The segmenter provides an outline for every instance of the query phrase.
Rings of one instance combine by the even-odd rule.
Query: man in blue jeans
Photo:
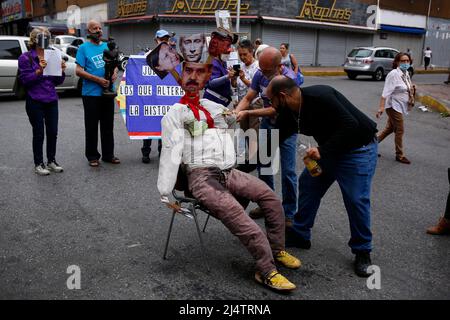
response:
[[[276,150],[270,150],[272,129],[277,129],[281,126],[291,129],[283,130],[280,133],[279,149],[281,164],[282,196],[282,202],[287,224],[289,225],[297,210],[297,190],[296,157],[296,150],[297,130],[292,128],[292,117],[285,118],[281,121],[276,122],[276,112],[272,103],[266,94],[266,91],[271,79],[278,75],[292,79],[297,79],[293,71],[281,64],[281,54],[278,49],[272,47],[268,47],[259,55],[259,69],[255,74],[247,94],[240,102],[234,111],[237,113],[237,122],[248,116],[262,117],[260,128],[260,144],[265,144],[268,148],[263,148],[273,158]],[[274,174],[277,170],[273,166],[272,160],[258,165],[259,178],[265,182],[274,191]],[[251,103],[258,95],[260,94],[264,102],[264,108],[260,109],[248,110]],[[250,217],[255,218],[262,217],[262,210],[258,208],[250,212]],[[266,131],[267,136],[263,135]],[[287,125],[290,121],[291,125]]]
[[[372,249],[372,235],[370,227],[370,196],[371,182],[376,168],[377,156],[376,124],[359,110],[340,93],[332,87],[321,85],[299,88],[295,82],[285,77],[275,77],[270,84],[267,93],[277,107],[277,112],[290,112],[292,117],[297,118],[297,130],[302,134],[314,137],[320,147],[309,148],[306,153],[306,157],[317,161],[322,169],[322,174],[314,178],[305,167],[299,179],[298,211],[295,215],[292,227],[286,227],[286,247],[292,246],[309,249],[311,245],[311,230],[322,198],[333,183],[337,181],[342,193],[350,224],[351,237],[348,244],[356,256],[354,266],[356,275],[363,277],[370,276],[367,269],[371,264],[370,253]]]

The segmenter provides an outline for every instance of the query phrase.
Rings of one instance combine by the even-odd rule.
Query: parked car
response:
[[[346,59],[344,66],[344,71],[346,72],[349,79],[355,79],[359,75],[370,75],[375,80],[379,81],[383,80],[388,73],[392,70],[392,64],[395,57],[399,52],[397,49],[385,47],[358,47],[351,50]],[[412,65],[411,68],[408,70],[411,76],[415,73]]]
[[[61,51],[66,52],[67,48],[72,42],[72,41],[76,39],[76,37],[75,36],[65,35],[59,35],[54,38],[54,46],[60,49]]]
[[[79,38],[76,38],[68,45],[66,49],[66,53],[70,56],[74,58],[76,58],[76,56],[79,46],[80,46],[87,41],[83,38],[81,37],[77,37]]]
[[[28,46],[29,37],[10,36],[0,36],[0,93],[10,94],[14,93],[13,89],[16,78],[18,67],[18,59],[21,54],[28,51]],[[66,61],[67,67],[65,71],[66,75],[64,83],[58,86],[56,90],[73,90],[73,89],[81,91],[82,80],[75,73],[76,66],[75,63],[75,59],[62,52],[62,56]]]

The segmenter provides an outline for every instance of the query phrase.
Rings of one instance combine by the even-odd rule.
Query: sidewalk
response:
[[[306,76],[346,76],[343,67],[311,67],[305,66],[301,67],[302,73]],[[417,67],[415,70],[415,74],[444,74],[449,72],[447,68],[438,68],[430,69],[425,71],[423,67]]]
[[[450,85],[440,84],[430,85],[423,85],[417,86],[416,100],[418,104],[424,105],[446,116],[450,116]],[[302,73],[306,76],[347,76],[342,67],[308,67],[301,67]],[[446,74],[449,72],[448,68],[437,68],[426,70],[422,67],[418,67],[415,71],[415,74]]]
[[[430,108],[440,113],[444,116],[450,116],[450,85],[442,84],[423,84],[416,87],[416,106],[420,104]]]

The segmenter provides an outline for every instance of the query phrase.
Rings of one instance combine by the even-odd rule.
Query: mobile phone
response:
[[[237,64],[233,65],[233,67],[234,71],[239,72],[240,70],[240,65],[238,64]]]

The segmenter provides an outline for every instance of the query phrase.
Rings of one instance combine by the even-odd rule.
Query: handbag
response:
[[[301,86],[304,82],[304,76],[301,71],[300,67],[298,65],[298,71],[294,80],[295,80],[298,86]],[[292,68],[293,66],[292,61],[291,54],[289,54],[289,58],[291,63]],[[291,69],[294,70],[294,68]]]
[[[13,89],[14,95],[19,99],[21,100],[25,98],[27,93],[27,90],[23,83],[19,80],[20,69],[18,67]],[[31,67],[32,65],[32,58],[30,54],[24,53],[28,56]]]

